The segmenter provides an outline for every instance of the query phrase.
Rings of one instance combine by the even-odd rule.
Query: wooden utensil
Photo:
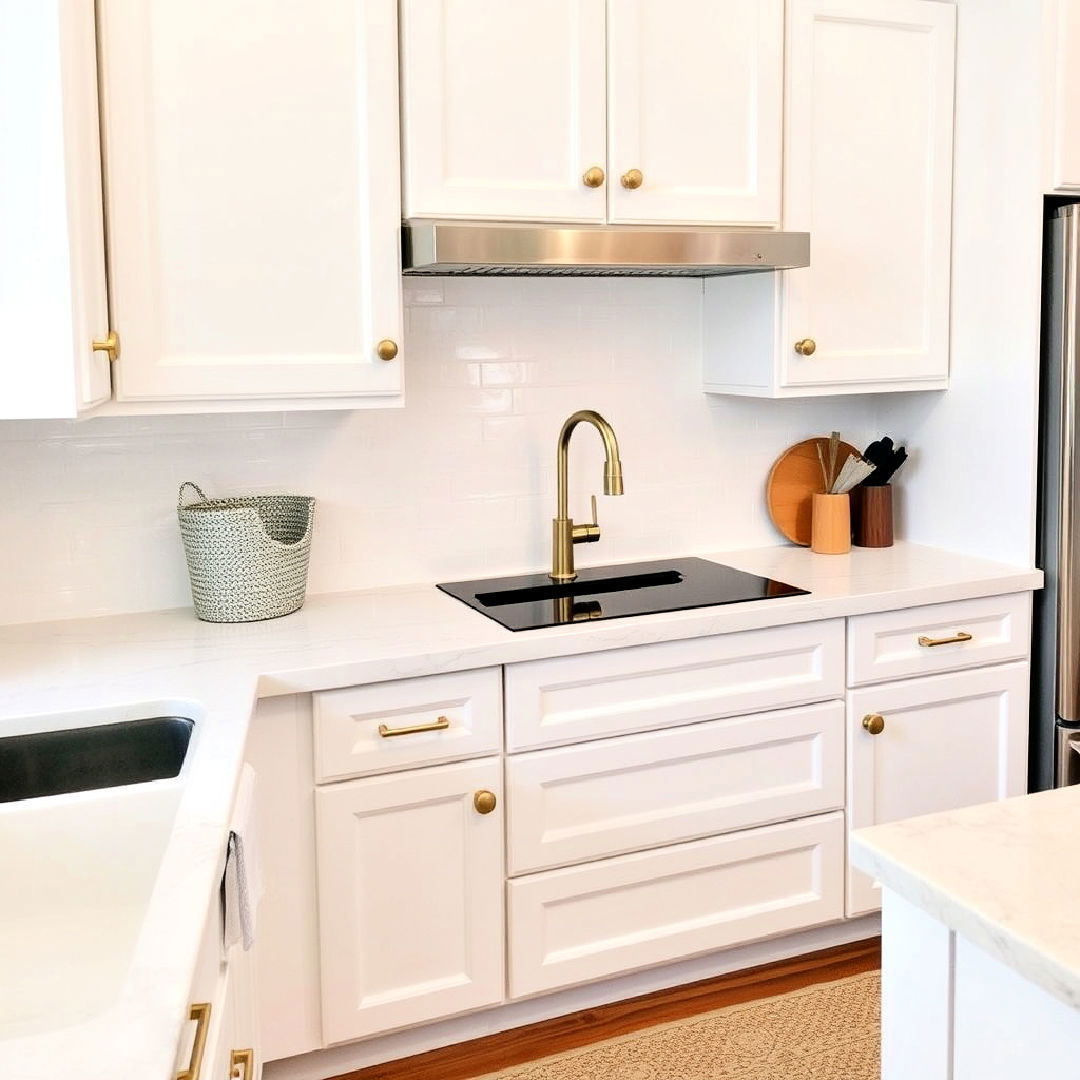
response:
[[[816,437],[798,443],[784,451],[773,465],[768,478],[766,488],[767,507],[773,524],[789,541],[804,546],[810,546],[812,530],[812,496],[825,490],[819,453],[825,458],[829,449],[830,437]],[[852,454],[858,454],[857,449],[846,442],[837,441],[837,456],[845,459]]]

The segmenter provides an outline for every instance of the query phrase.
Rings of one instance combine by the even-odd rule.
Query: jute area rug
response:
[[[880,1080],[880,972],[871,971],[833,982],[819,984],[774,997],[732,1006],[656,1026],[493,1073],[477,1080]]]

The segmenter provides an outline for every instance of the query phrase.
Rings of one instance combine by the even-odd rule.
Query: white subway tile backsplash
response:
[[[603,541],[577,554],[583,564],[690,553],[779,542],[763,507],[763,486],[770,463],[789,442],[836,427],[855,443],[875,433],[871,403],[865,399],[771,402],[718,398],[700,391],[700,283],[685,280],[413,279],[407,281],[406,408],[382,411],[218,414],[0,423],[0,528],[5,538],[3,621],[15,622],[187,605],[191,601],[174,514],[179,482],[193,478],[211,494],[294,490],[319,499],[309,587],[314,592],[535,570],[547,564],[554,497],[554,451],[559,425],[571,411],[587,407],[602,411],[616,427],[625,463],[626,497],[600,500]],[[602,451],[595,433],[582,429],[572,446],[572,513],[584,514],[601,481]]]

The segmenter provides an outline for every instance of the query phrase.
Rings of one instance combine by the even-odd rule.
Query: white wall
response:
[[[17,622],[184,605],[190,602],[174,511],[176,489],[182,480],[195,479],[211,494],[288,489],[317,496],[319,517],[309,585],[313,592],[540,569],[548,562],[554,495],[554,447],[560,422],[575,408],[594,407],[611,419],[619,436],[625,468],[626,496],[599,500],[604,539],[577,552],[582,564],[780,543],[763,507],[763,486],[771,461],[790,442],[837,427],[857,445],[874,435],[871,399],[800,402],[756,402],[705,395],[700,388],[700,282],[678,280],[447,279],[408,283],[407,408],[353,413],[282,413],[0,423],[0,526],[5,556],[0,573],[1,622]],[[600,491],[602,458],[595,432],[580,428],[572,447],[572,514],[585,517],[588,493]]]
[[[1033,563],[1042,225],[1041,160],[1040,3],[1036,0],[959,0],[954,205],[951,387],[947,393],[883,396],[879,421],[911,444],[914,454],[899,483],[899,529],[910,539],[1026,565]]]

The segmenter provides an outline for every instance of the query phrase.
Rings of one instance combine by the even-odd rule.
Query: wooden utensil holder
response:
[[[823,494],[815,493],[812,498],[812,521],[811,550],[816,553],[825,554],[843,554],[849,552],[851,547],[851,529],[850,500],[848,494]]]
[[[854,541],[856,545],[871,548],[882,548],[892,546],[894,542],[892,486],[888,484],[875,486],[863,486],[857,489],[858,494],[854,508]]]

